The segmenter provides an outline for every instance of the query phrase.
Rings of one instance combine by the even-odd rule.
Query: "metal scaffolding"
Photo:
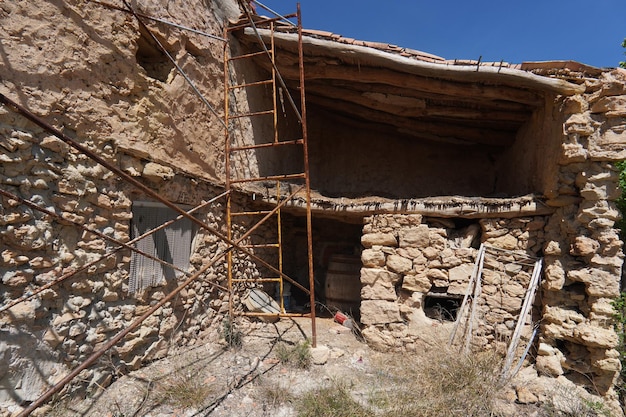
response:
[[[260,216],[265,216],[258,224],[271,218],[276,233],[270,241],[244,245],[248,250],[264,253],[273,267],[269,270],[261,265],[260,270],[270,272],[271,276],[245,277],[237,276],[232,252],[227,255],[228,272],[229,312],[231,319],[237,314],[253,316],[310,317],[312,329],[312,346],[316,346],[314,281],[312,250],[312,225],[306,120],[306,114],[300,6],[295,14],[270,18],[253,17],[244,4],[248,20],[225,29],[224,38],[230,39],[234,31],[251,28],[257,36],[259,51],[237,54],[230,43],[225,43],[224,54],[224,122],[228,127],[225,134],[225,166],[226,190],[230,192],[227,198],[227,226],[228,239],[236,239],[237,221],[252,221]],[[283,234],[282,207],[297,197],[306,199],[306,211],[308,288],[284,273],[283,268],[284,243]],[[295,104],[277,68],[274,38],[277,22],[290,18],[297,18],[300,83],[300,108]],[[241,155],[262,150],[266,157],[280,159],[280,152],[287,148],[301,152],[303,163],[299,172],[279,172],[261,173],[237,165]],[[234,295],[239,285],[259,285],[275,284],[279,307],[276,311],[243,312],[234,305]],[[275,192],[276,206],[271,210],[248,210],[233,203],[234,191],[253,183],[271,184]],[[268,59],[270,64],[270,73],[267,79],[240,82],[232,76],[236,63],[250,61],[254,59]],[[299,137],[291,138],[280,137],[278,116],[280,109],[279,90],[287,99],[299,122]],[[271,108],[236,110],[236,94],[243,90],[251,93],[255,90],[271,90]],[[287,282],[305,292],[309,297],[310,311],[305,314],[288,312],[284,305],[285,282]],[[237,143],[236,131],[242,131],[236,126],[243,121],[271,124],[271,133],[265,137],[252,139],[254,143]],[[260,27],[270,31],[270,41],[267,46],[256,29]],[[295,192],[289,192],[294,185],[298,185]]]
[[[125,8],[98,1],[90,0],[100,5],[132,14],[185,79],[194,92],[226,129],[226,190],[222,193],[188,211],[182,209],[127,173],[40,118],[27,109],[0,93],[0,103],[21,115],[111,172],[126,183],[176,212],[178,217],[126,242],[115,239],[84,224],[64,218],[52,211],[6,190],[0,190],[0,195],[36,210],[57,221],[72,225],[116,245],[96,259],[56,277],[52,281],[0,306],[0,312],[5,311],[18,304],[31,299],[47,289],[60,284],[125,249],[130,250],[180,272],[186,277],[164,297],[105,343],[78,366],[25,408],[19,415],[25,417],[48,400],[76,377],[79,373],[92,365],[106,352],[113,347],[139,326],[156,311],[175,297],[185,288],[205,275],[208,270],[226,257],[228,265],[228,288],[214,282],[204,281],[209,285],[229,294],[231,319],[234,312],[233,305],[235,283],[248,281],[233,275],[233,250],[255,262],[258,266],[275,275],[270,278],[253,279],[252,283],[274,282],[279,285],[281,301],[285,280],[305,291],[310,297],[311,310],[309,314],[290,314],[286,312],[282,301],[279,316],[307,316],[311,318],[312,328],[312,345],[316,346],[314,283],[313,276],[311,211],[304,89],[304,73],[302,67],[302,31],[299,6],[296,14],[263,20],[253,17],[244,3],[248,21],[246,25],[256,30],[256,24],[269,25],[273,32],[275,22],[289,18],[297,17],[298,21],[300,69],[300,109],[289,99],[300,123],[302,136],[296,140],[284,141],[279,140],[277,117],[277,81],[286,94],[287,89],[276,69],[273,43],[269,51],[263,43],[263,53],[270,57],[274,69],[271,79],[260,85],[271,85],[273,92],[273,109],[263,114],[233,115],[228,112],[229,97],[235,89],[253,88],[257,85],[232,85],[229,81],[229,63],[237,59],[245,59],[251,56],[224,57],[225,79],[225,114],[223,120],[202,95],[182,69],[154,36],[142,19],[168,24],[225,42],[225,54],[229,51],[228,35],[238,27],[226,28],[224,38],[219,37],[139,13],[124,0]],[[159,258],[139,250],[134,243],[164,228],[183,217],[225,243],[225,247],[218,251],[193,274],[183,270]],[[281,209],[295,197],[306,198],[307,237],[309,288],[303,286],[285,274],[282,269],[282,235]],[[248,177],[234,178],[230,169],[230,158],[234,153],[251,151],[262,148],[273,149],[290,145],[300,147],[304,158],[303,172],[296,175],[275,175],[258,178]],[[234,185],[258,181],[274,181],[277,189],[276,205],[268,210],[249,212],[233,210],[232,197]],[[231,146],[231,121],[244,117],[250,118],[273,114],[274,135],[268,143],[244,147]],[[224,234],[199,219],[192,214],[223,198],[227,198],[227,215],[228,231]],[[251,235],[262,225],[274,218],[277,230],[277,241],[254,246],[247,243]],[[244,216],[262,217],[257,223],[235,235],[231,226],[235,218]],[[272,264],[255,253],[260,247],[276,249],[278,264]],[[282,194],[286,190],[284,181],[298,179],[302,184],[293,192]]]

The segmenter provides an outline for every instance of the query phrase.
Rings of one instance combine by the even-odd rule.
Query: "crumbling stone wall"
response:
[[[2,402],[13,396],[26,400],[35,400],[46,384],[53,382],[81,363],[108,340],[138,318],[154,303],[160,300],[179,283],[172,280],[130,295],[128,291],[130,250],[123,250],[108,256],[115,244],[49,215],[27,207],[15,200],[3,196],[0,238],[3,247],[0,269],[3,304],[72,272],[89,262],[101,260],[88,269],[46,290],[31,300],[16,305],[0,315],[3,387],[16,387],[15,392],[3,391]],[[22,127],[13,126],[0,143],[11,162],[2,165],[3,174],[25,163],[30,166],[30,175],[5,177],[4,190],[35,203],[68,220],[78,222],[123,242],[129,240],[133,201],[147,199],[82,155],[68,149],[65,144],[30,125]],[[228,306],[227,296],[206,282],[212,282],[226,287],[226,267],[223,259],[202,278],[181,292],[175,300],[166,304],[114,348],[94,367],[82,373],[78,381],[95,388],[107,385],[113,376],[138,368],[143,363],[165,356],[172,347],[193,344],[203,332],[218,330]],[[172,201],[196,205],[220,192],[218,188],[181,175],[153,176],[156,164],[135,159],[131,165],[145,174],[139,177],[148,183],[164,197]],[[188,271],[192,273],[225,249],[225,244],[207,231],[198,231]],[[224,199],[196,213],[198,218],[218,230],[224,229]],[[253,275],[254,263],[235,257],[236,268],[244,277]],[[18,180],[18,184],[7,184],[9,178]],[[167,167],[160,166],[159,172],[168,171]],[[6,148],[15,145],[11,153]]]
[[[626,71],[617,70],[584,80],[587,93],[556,101],[552,121],[559,129],[547,129],[545,141],[555,141],[560,150],[554,169],[557,175],[546,179],[545,203],[555,209],[551,216],[480,220],[480,240],[486,244],[511,251],[544,257],[545,264],[540,296],[535,304],[535,316],[540,325],[535,367],[539,374],[566,378],[609,399],[616,399],[613,387],[621,367],[617,350],[617,337],[613,329],[611,300],[619,296],[623,260],[622,243],[613,225],[620,215],[613,202],[619,195],[618,172],[612,163],[626,158],[626,94]],[[414,350],[424,327],[433,323],[424,316],[423,297],[436,286],[450,294],[462,294],[466,289],[476,255],[476,246],[459,245],[459,231],[443,220],[425,219],[418,215],[377,215],[366,218],[362,239],[363,252],[361,320],[365,326],[364,335],[373,346]],[[504,265],[505,274],[500,276],[508,281],[500,288],[489,288],[494,276],[485,275],[484,301],[479,316],[482,324],[473,342],[479,346],[497,345],[499,340],[507,341],[512,329],[512,321],[519,313],[520,299],[527,284],[526,274]]]
[[[76,222],[126,243],[131,237],[132,202],[149,199],[97,163],[5,106],[0,106],[0,189],[55,213],[62,221],[5,196],[0,199],[0,306],[49,283],[94,260],[93,266],[0,314],[0,385],[11,388],[0,391],[0,408],[10,403],[35,400],[46,389],[159,301],[178,284],[172,280],[133,295],[128,292],[130,251],[125,249],[103,258],[116,245],[71,223]],[[101,157],[175,203],[197,205],[224,191],[219,185],[223,177],[223,132],[219,119],[196,98],[185,81],[149,41],[132,15],[91,3],[58,0],[2,3],[0,13],[3,64],[0,68],[0,91]],[[167,354],[173,346],[193,344],[203,332],[218,331],[229,301],[210,282],[226,286],[226,261],[220,261],[201,278],[146,320],[94,366],[80,374],[71,388],[105,386],[113,377]],[[156,23],[147,24],[216,110],[223,107],[223,43]],[[239,11],[234,0],[209,2],[197,1],[177,5],[154,1],[141,2],[142,12],[220,36],[226,19],[238,16]],[[189,272],[197,271],[226,246],[218,238],[200,229],[195,237]],[[224,199],[197,212],[197,218],[225,234]],[[235,255],[235,267],[245,278],[258,274],[251,261]],[[258,241],[261,229],[249,239]],[[234,205],[244,200],[236,195]]]
[[[366,218],[362,243],[365,248],[362,253],[363,269],[361,273],[362,290],[361,321],[367,326],[363,335],[376,347],[391,346],[400,349],[417,350],[425,328],[444,323],[427,317],[424,311],[424,298],[433,292],[435,296],[447,295],[460,301],[467,290],[480,243],[503,249],[502,256],[485,255],[482,292],[477,313],[480,321],[473,343],[481,349],[498,347],[510,337],[515,326],[532,270],[518,261],[510,252],[533,255],[542,247],[544,218],[484,219],[459,229],[450,219],[423,218],[419,215],[377,215]],[[455,317],[447,317],[450,323]]]

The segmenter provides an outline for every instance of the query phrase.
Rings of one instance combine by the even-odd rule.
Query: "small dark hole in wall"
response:
[[[433,293],[425,296],[423,305],[425,314],[429,318],[441,321],[456,321],[457,313],[463,299],[456,296],[452,296],[445,294],[437,293]]]
[[[149,77],[166,83],[169,74],[174,67],[172,63],[166,55],[158,46],[150,36],[142,31],[140,37],[137,42],[138,44],[138,48],[136,54],[137,63],[144,69]]]

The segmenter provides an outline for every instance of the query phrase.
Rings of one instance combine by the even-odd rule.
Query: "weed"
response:
[[[258,385],[259,398],[262,402],[270,407],[275,408],[279,406],[293,401],[293,397],[289,390],[289,387],[280,383],[277,385],[270,382],[262,381]]]
[[[291,365],[300,369],[308,369],[311,364],[311,355],[310,346],[308,341],[304,341],[291,346],[290,346],[285,343],[281,343],[276,346],[276,353],[278,358],[282,363]]]
[[[236,324],[230,320],[231,319],[226,318],[223,323],[222,335],[230,348],[241,348],[243,341],[243,336],[242,332],[238,329]]]
[[[159,402],[168,404],[184,408],[196,408],[202,406],[210,396],[214,394],[212,386],[203,382],[200,378],[191,375],[175,374],[174,376],[161,382],[157,388],[157,396],[161,397]]]
[[[375,414],[353,399],[345,385],[334,381],[330,387],[323,387],[310,391],[298,398],[295,406],[298,417],[317,417],[321,416],[330,417],[374,417]]]

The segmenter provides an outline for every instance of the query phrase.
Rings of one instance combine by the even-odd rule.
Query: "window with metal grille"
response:
[[[171,264],[183,270],[188,270],[194,230],[193,224],[188,218],[183,218],[141,239],[134,244],[136,248],[144,252]],[[134,293],[147,287],[160,285],[164,280],[170,280],[180,277],[183,273],[133,251],[131,254],[130,268],[129,293]],[[134,202],[132,209],[133,214],[132,223],[132,238],[138,237],[170,220],[175,219],[179,214],[163,204],[151,202]]]

